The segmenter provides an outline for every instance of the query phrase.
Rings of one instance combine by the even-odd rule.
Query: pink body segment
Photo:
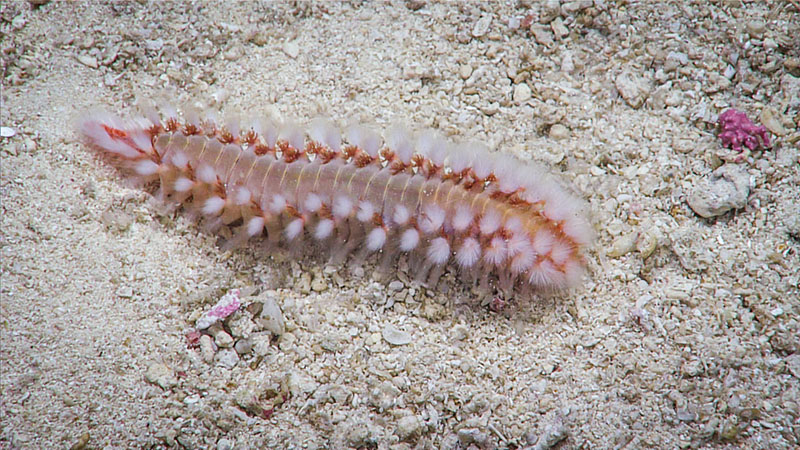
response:
[[[158,180],[163,197],[220,223],[237,225],[243,240],[265,233],[271,242],[295,241],[306,236],[318,241],[332,240],[347,253],[360,249],[362,253],[382,252],[390,257],[406,251],[418,255],[427,269],[453,264],[457,269],[496,280],[503,289],[518,285],[539,289],[564,288],[576,284],[584,270],[584,251],[592,233],[575,200],[550,177],[536,167],[509,157],[499,157],[478,143],[454,144],[428,130],[415,138],[403,128],[392,127],[382,141],[379,134],[361,126],[352,127],[343,134],[328,120],[314,120],[306,131],[294,124],[280,126],[260,120],[250,126],[222,127],[210,119],[181,122],[177,116],[124,121],[109,114],[97,113],[80,122],[79,131],[88,145],[106,155],[120,168],[146,181]]]

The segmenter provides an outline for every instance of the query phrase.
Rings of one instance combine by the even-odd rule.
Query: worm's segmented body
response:
[[[508,288],[516,284],[536,288],[564,288],[579,280],[583,267],[582,251],[592,235],[574,200],[550,177],[537,168],[516,159],[491,152],[480,143],[453,144],[431,130],[413,136],[401,127],[390,128],[382,136],[362,126],[350,126],[343,135],[329,120],[317,119],[304,129],[292,124],[277,125],[268,121],[223,126],[189,113],[182,123],[174,112],[163,119],[152,113],[149,119],[124,121],[102,112],[83,119],[79,127],[84,140],[92,147],[114,158],[115,164],[146,180],[158,178],[163,196],[222,224],[240,224],[237,239],[243,240],[265,233],[272,243],[301,240],[307,235],[316,241],[329,241],[334,256],[343,257],[355,251],[363,254],[379,252],[390,258],[402,252],[414,253],[423,264],[421,270],[442,269],[450,260],[465,273],[499,282],[499,287]]]

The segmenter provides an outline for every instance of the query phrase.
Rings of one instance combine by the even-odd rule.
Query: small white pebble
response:
[[[282,51],[288,56],[293,59],[299,55],[300,50],[299,46],[296,41],[292,41],[286,42],[282,45]]]
[[[263,299],[263,306],[258,323],[265,329],[275,335],[279,336],[285,333],[285,324],[283,314],[272,295],[266,295]]]
[[[218,352],[215,356],[216,365],[226,368],[231,369],[236,366],[239,360],[238,354],[232,349],[223,349]]]
[[[398,292],[398,291],[402,290],[404,286],[402,282],[398,280],[394,280],[389,284],[388,288],[392,291]]]
[[[199,347],[200,345],[200,352],[201,356],[205,362],[210,364],[213,361],[216,350],[212,338],[208,335],[203,334],[200,338]]]
[[[148,368],[145,374],[145,379],[149,382],[157,385],[166,390],[178,385],[178,381],[175,375],[171,369],[162,363],[153,363]]]
[[[532,96],[532,92],[529,86],[525,83],[521,83],[516,86],[513,93],[513,102],[519,105],[529,100]]]
[[[388,324],[383,330],[382,333],[382,337],[389,343],[393,345],[404,345],[408,344],[412,342],[412,336],[408,333],[401,330],[392,324]]]

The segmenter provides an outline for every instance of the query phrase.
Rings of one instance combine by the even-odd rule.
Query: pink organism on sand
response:
[[[770,142],[767,129],[763,126],[755,126],[745,113],[734,109],[728,109],[719,115],[718,124],[720,130],[719,137],[722,141],[723,146],[728,147],[738,152],[744,152],[742,145],[751,151],[756,149],[760,144],[765,148],[770,146]]]
[[[205,330],[218,321],[224,319],[241,307],[240,293],[239,289],[232,289],[225,294],[213,307],[197,320],[196,324],[197,330]],[[199,342],[199,336],[197,338]]]

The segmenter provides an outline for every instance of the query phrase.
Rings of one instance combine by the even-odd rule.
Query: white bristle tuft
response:
[[[285,233],[286,238],[291,241],[298,237],[302,233],[304,225],[304,222],[302,218],[296,218],[286,226]]]
[[[498,213],[493,210],[489,210],[482,216],[479,223],[479,227],[481,234],[486,235],[490,235],[496,232],[499,228],[501,223],[501,219]]]
[[[546,193],[543,214],[549,219],[558,222],[562,221],[568,218],[573,210],[573,201],[565,194],[560,191],[553,189]]]
[[[402,205],[397,205],[394,210],[392,218],[393,222],[398,225],[403,225],[407,224],[410,218],[410,213],[406,207]]]
[[[493,172],[496,176],[499,189],[504,193],[508,194],[513,192],[520,188],[521,186],[518,182],[516,175],[516,167],[520,166],[521,162],[515,158],[507,155],[500,155],[495,163]]]
[[[460,267],[465,268],[471,267],[479,260],[481,251],[480,244],[476,238],[469,237],[463,241],[456,253],[456,260]]]
[[[533,250],[530,240],[527,234],[520,231],[521,232],[512,233],[507,241],[508,257],[513,257],[518,254],[527,252],[533,255],[537,254]]]
[[[241,131],[243,137],[251,131],[258,133],[258,129],[257,120],[252,116],[248,114],[242,120],[241,127]]]
[[[511,271],[515,274],[519,274],[525,272],[531,268],[536,258],[534,253],[529,247],[528,249],[521,251],[516,254],[511,261],[510,267]]]
[[[474,154],[473,159],[473,171],[476,177],[481,180],[486,179],[491,173],[493,169],[493,163],[495,158],[494,154],[490,152],[489,147],[481,143],[477,143],[471,148]]]
[[[583,221],[576,210],[563,224],[563,230],[565,234],[574,240],[577,244],[582,246],[590,243],[593,238],[593,231],[588,222]]]
[[[278,137],[278,130],[276,125],[270,120],[261,118],[257,120],[254,124],[254,131],[260,135],[266,145],[270,148],[274,148],[276,144]]]
[[[532,187],[534,191],[540,189],[540,186],[545,185],[552,186],[555,181],[539,166],[529,162],[524,164],[520,164],[515,167],[512,174],[514,178],[523,190],[527,190]]]
[[[441,265],[447,262],[450,256],[450,246],[447,240],[443,237],[438,237],[431,241],[427,251],[427,256],[430,262],[436,265]]]
[[[379,134],[370,128],[356,124],[347,128],[346,132],[346,137],[349,144],[359,148],[364,151],[373,158],[377,156],[382,142],[382,140]]]
[[[240,187],[235,191],[234,198],[234,203],[239,206],[246,205],[251,201],[252,197],[250,190],[244,187]]]
[[[431,160],[432,163],[437,166],[442,166],[447,156],[447,148],[448,142],[442,137],[440,133],[434,130],[425,130],[418,135],[416,145],[417,151],[423,156]]]
[[[285,122],[280,128],[278,135],[278,140],[286,141],[290,146],[297,150],[304,150],[305,134],[300,126],[292,122]]]
[[[380,135],[376,131],[372,130],[366,129],[365,134],[362,141],[362,145],[360,146],[366,153],[372,157],[376,157],[380,149],[382,142]]]
[[[373,219],[374,213],[374,207],[370,202],[366,201],[362,201],[359,203],[358,210],[356,216],[359,221],[363,222],[367,222]]]
[[[194,182],[188,178],[184,177],[180,177],[176,180],[175,180],[173,188],[176,192],[183,193],[190,191],[194,187]]]
[[[381,227],[376,227],[371,230],[368,234],[366,242],[366,246],[369,251],[376,251],[382,248],[386,241],[387,236],[385,230]]]
[[[140,119],[136,121],[136,125],[133,131],[131,131],[130,136],[134,143],[137,148],[148,154],[152,154],[153,146],[150,135],[145,131],[146,125],[142,123],[145,120],[140,118]]]
[[[94,145],[101,148],[106,151],[116,154],[129,159],[133,159],[141,155],[141,153],[123,141],[112,138],[103,126],[104,125],[115,129],[119,129],[123,126],[120,120],[114,116],[104,114],[102,118],[96,117],[87,119],[81,123],[80,128],[81,133]]]
[[[160,116],[157,109],[155,105],[152,101],[148,100],[144,100],[137,104],[137,107],[144,117],[149,121],[151,125],[160,125],[161,123]]]
[[[559,273],[550,260],[544,259],[535,264],[529,271],[529,275],[528,279],[530,284],[541,287],[546,287],[552,285],[557,278]]]
[[[439,231],[444,223],[446,213],[439,205],[432,204],[426,207],[424,212],[419,221],[421,231],[426,234],[431,234]]]
[[[550,257],[555,265],[559,266],[563,265],[572,254],[572,250],[570,246],[565,242],[563,240],[557,239],[554,243],[550,253]]]
[[[413,250],[418,245],[419,241],[419,232],[415,229],[412,228],[405,230],[401,236],[400,249],[407,252]]]
[[[341,134],[338,128],[329,119],[319,118],[311,121],[308,132],[310,139],[322,145],[327,147],[336,152],[339,152],[341,148]]]
[[[159,165],[151,160],[147,159],[143,159],[135,163],[134,168],[135,172],[140,175],[145,176],[149,176],[155,174],[159,170]]]
[[[532,242],[534,252],[539,255],[543,255],[549,253],[553,245],[555,238],[553,234],[549,230],[541,229],[536,232]]]
[[[252,237],[257,235],[261,233],[264,227],[265,223],[265,219],[261,216],[257,216],[250,219],[247,224],[247,232],[248,236]]]
[[[349,197],[343,196],[339,196],[334,199],[332,210],[333,216],[338,220],[342,220],[348,217],[352,214],[353,206],[353,202]]]
[[[269,211],[276,215],[282,213],[286,209],[287,203],[286,199],[283,195],[275,194],[272,198],[269,204]]]
[[[332,233],[334,228],[334,224],[333,220],[329,219],[323,219],[318,222],[314,233],[314,237],[318,240],[323,240],[329,237]]]
[[[202,164],[197,171],[197,176],[198,180],[202,182],[207,184],[211,184],[216,183],[217,179],[217,174],[213,167],[207,164]]]
[[[197,127],[201,127],[200,112],[198,109],[192,106],[187,106],[183,111],[184,118],[186,123],[193,126]]]
[[[472,167],[476,153],[474,149],[475,143],[470,142],[465,144],[457,145],[452,145],[449,152],[448,163],[451,169],[455,173],[461,173],[466,169]]]
[[[202,213],[206,215],[215,216],[221,212],[225,205],[225,200],[218,196],[212,196],[207,199],[204,203],[202,209]]]
[[[549,286],[552,288],[561,289],[567,287],[567,279],[565,273],[560,270],[557,267],[552,274]]]
[[[213,127],[217,127],[219,123],[219,118],[216,110],[206,108],[203,112],[200,120],[205,123],[209,126]],[[177,119],[177,114],[169,115],[165,110],[165,118],[173,118]]]
[[[307,212],[311,213],[315,213],[321,209],[322,205],[322,201],[320,197],[314,193],[310,193],[306,198],[304,202],[304,207]]]
[[[414,150],[413,144],[410,138],[411,135],[407,128],[401,125],[394,125],[387,130],[385,134],[385,141],[388,148],[393,151],[398,158],[405,164],[409,163],[413,154]]]
[[[511,182],[515,185],[514,192],[522,192],[530,179],[542,180],[542,174],[536,167],[523,164],[515,166],[510,176]]]
[[[505,241],[500,236],[493,237],[484,253],[484,258],[490,265],[499,266],[506,260],[507,252]]]
[[[169,119],[173,119],[177,120],[179,116],[177,111],[175,107],[171,104],[164,101],[160,101],[158,107],[158,108],[162,113],[165,118]]]
[[[180,151],[174,151],[170,157],[171,162],[175,167],[180,168],[186,168],[189,162],[188,158],[184,152]]]
[[[231,115],[225,118],[225,129],[235,137],[239,136],[241,131],[241,117],[237,115]]]
[[[458,232],[463,232],[467,230],[472,223],[474,219],[474,215],[469,206],[468,207],[466,204],[458,206],[452,222],[453,229]]]

